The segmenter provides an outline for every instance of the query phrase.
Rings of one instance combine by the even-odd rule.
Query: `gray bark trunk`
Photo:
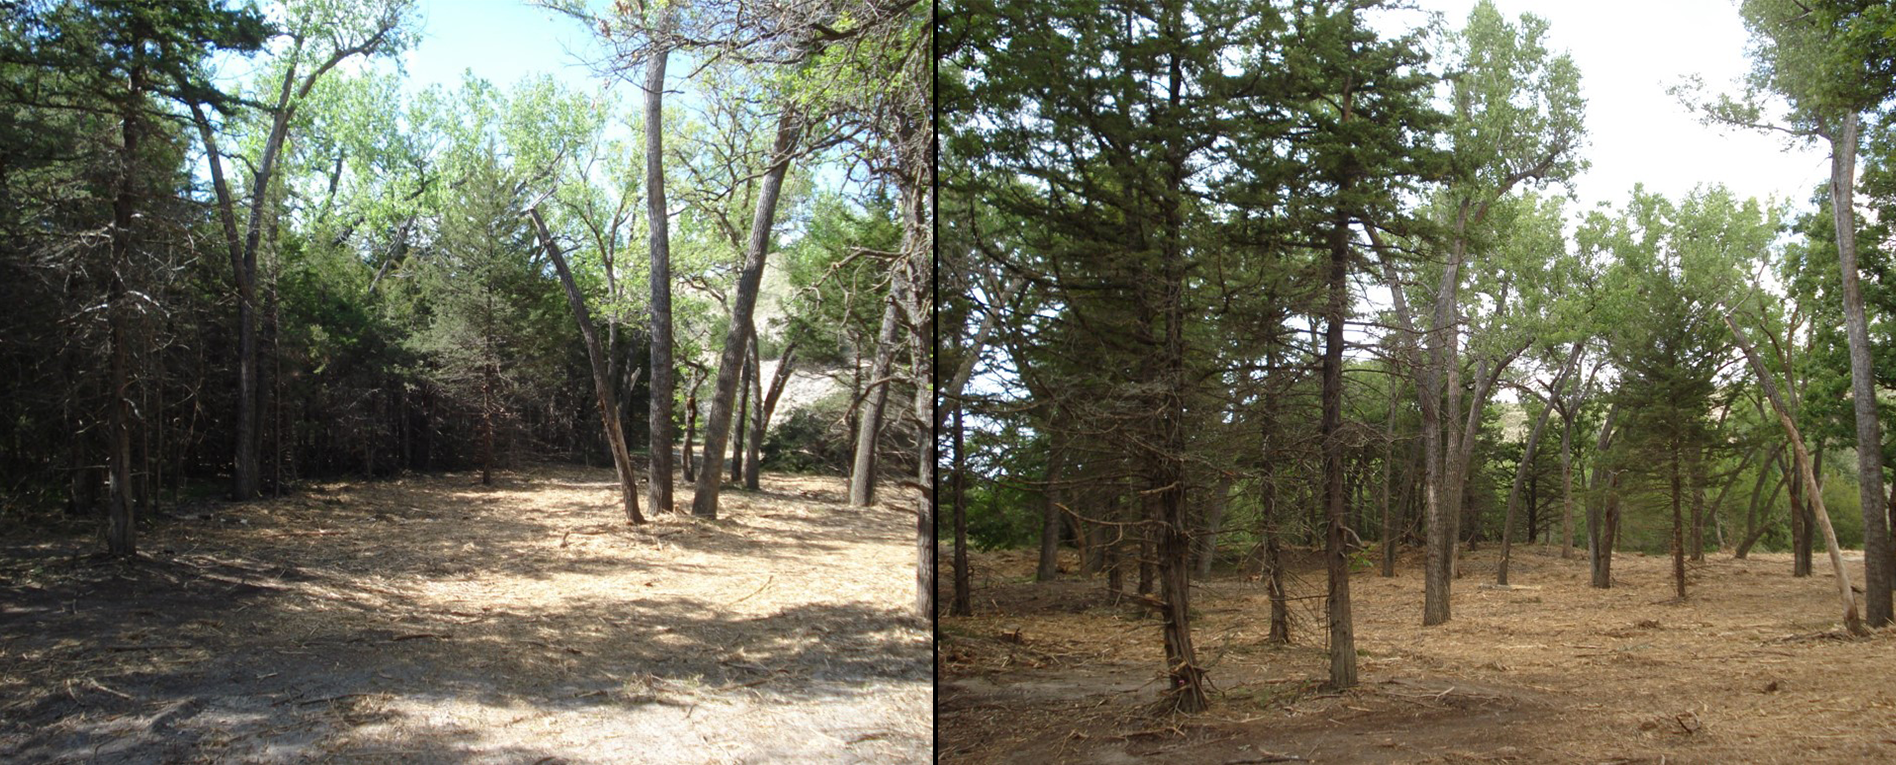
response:
[[[621,483],[622,499],[629,523],[641,524],[645,521],[638,507],[636,478],[620,422],[617,398],[607,367],[607,360],[583,297],[556,242],[536,209],[529,209],[528,213],[543,247],[555,266],[577,324],[587,346],[596,395],[596,400],[607,439]]]
[[[732,318],[719,363],[712,404],[705,430],[705,464],[699,473],[693,500],[693,515],[715,519],[718,510],[721,472],[716,463],[723,453],[732,418],[732,406],[763,269],[769,247],[778,199],[800,132],[798,120],[787,107],[780,119],[770,156],[771,163],[762,180],[745,257],[731,302]]]
[[[650,401],[648,416],[649,441],[648,502],[654,513],[674,512],[672,408],[675,388],[668,222],[663,165],[663,89],[669,51],[659,50],[650,55],[647,66],[644,104],[645,144],[645,171],[650,258],[651,362]],[[684,450],[689,460],[689,445]]]
[[[878,336],[875,355],[870,375],[871,387],[860,411],[849,488],[849,502],[851,506],[866,507],[873,501],[876,483],[875,448],[888,395],[889,377],[893,362],[898,324],[897,308],[892,297],[885,305]]]
[[[1856,423],[1859,489],[1865,544],[1865,619],[1870,627],[1882,627],[1892,622],[1892,567],[1890,530],[1883,488],[1883,460],[1880,424],[1877,416],[1875,381],[1865,310],[1859,284],[1854,213],[1854,177],[1858,135],[1858,115],[1853,112],[1844,115],[1831,143],[1832,152],[1830,194],[1842,276],[1842,296],[1851,367],[1853,405]],[[1828,530],[1827,519],[1818,511],[1819,521]],[[1813,489],[1813,501],[1822,504]]]

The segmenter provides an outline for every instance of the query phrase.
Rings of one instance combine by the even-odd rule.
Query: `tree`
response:
[[[159,107],[159,100],[211,103],[220,108],[233,108],[236,100],[213,87],[204,71],[206,58],[219,51],[250,53],[260,48],[269,27],[255,10],[231,10],[217,3],[198,7],[150,7],[134,4],[104,3],[17,10],[27,33],[7,40],[9,60],[78,72],[51,103],[112,116],[118,124],[109,180],[110,205],[104,299],[108,347],[106,472],[108,489],[106,539],[110,555],[129,556],[136,552],[135,493],[132,462],[137,416],[134,412],[134,316],[144,310],[134,305],[135,285],[130,282],[134,239],[147,235],[138,222],[172,178],[161,169],[168,140],[160,125],[171,117]]]
[[[1857,446],[1859,497],[1864,519],[1866,618],[1872,628],[1892,623],[1892,584],[1896,578],[1883,485],[1883,442],[1877,415],[1874,368],[1859,273],[1855,205],[1856,168],[1861,114],[1885,102],[1896,88],[1896,42],[1887,35],[1893,12],[1882,4],[1850,0],[1805,3],[1798,0],[1747,0],[1740,8],[1752,40],[1753,69],[1739,98],[1723,95],[1710,102],[1697,102],[1695,80],[1676,91],[1699,109],[1709,122],[1779,131],[1802,141],[1821,139],[1832,149],[1828,193],[1842,278],[1840,295],[1849,351]],[[1764,116],[1764,101],[1769,94],[1787,100],[1791,110],[1776,122]]]
[[[1438,204],[1447,233],[1444,263],[1435,289],[1426,345],[1428,357],[1417,382],[1423,411],[1422,432],[1429,478],[1425,498],[1429,543],[1423,624],[1441,624],[1450,618],[1449,589],[1465,480],[1475,434],[1460,424],[1463,388],[1460,355],[1463,267],[1476,261],[1486,219],[1497,203],[1524,184],[1566,180],[1578,171],[1584,102],[1579,95],[1579,74],[1569,57],[1546,49],[1547,22],[1537,16],[1523,14],[1518,25],[1508,23],[1489,1],[1477,5],[1457,38],[1452,83],[1453,125],[1448,130],[1458,178],[1442,192]],[[1471,418],[1486,406],[1485,395],[1475,395],[1468,404]],[[1496,374],[1506,364],[1491,359],[1485,372]]]
[[[399,53],[407,44],[407,30],[401,26],[412,0],[362,0],[358,3],[292,3],[286,9],[289,52],[274,64],[281,71],[261,149],[255,160],[247,163],[253,170],[246,187],[249,208],[247,223],[240,238],[237,221],[237,199],[225,178],[224,157],[215,138],[216,131],[201,100],[192,99],[190,104],[210,169],[217,208],[237,292],[239,352],[236,443],[232,477],[234,498],[243,501],[257,496],[259,486],[257,405],[257,254],[262,241],[267,198],[277,170],[277,163],[296,113],[316,83],[343,61],[356,56]]]

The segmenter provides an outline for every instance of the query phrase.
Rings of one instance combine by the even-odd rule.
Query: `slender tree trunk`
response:
[[[607,361],[583,297],[556,242],[536,208],[527,211],[543,246],[556,268],[573,314],[587,346],[598,406],[605,433],[621,482],[622,497],[630,524],[641,524],[645,522],[638,505],[636,479],[620,421],[618,402],[607,367]]]
[[[1287,646],[1291,642],[1290,621],[1284,578],[1284,570],[1280,547],[1279,532],[1274,519],[1267,521],[1263,543],[1263,568],[1270,605],[1270,620],[1267,643]]]
[[[1386,578],[1395,576],[1398,541],[1396,537],[1396,525],[1391,508],[1392,484],[1394,480],[1394,463],[1397,417],[1399,410],[1399,396],[1401,387],[1392,375],[1390,382],[1390,393],[1385,438],[1385,448],[1382,463],[1383,471],[1381,491],[1381,530],[1379,535],[1381,546],[1381,576]]]
[[[1207,504],[1196,547],[1196,575],[1201,579],[1209,578],[1217,556],[1218,539],[1234,478],[1230,473],[1221,473],[1213,487]]]
[[[1358,680],[1351,614],[1347,541],[1347,517],[1341,425],[1344,328],[1349,298],[1348,271],[1349,253],[1347,216],[1338,216],[1331,235],[1326,340],[1322,369],[1322,405],[1321,424],[1324,458],[1324,493],[1327,516],[1326,548],[1328,595],[1326,600],[1329,634],[1330,689],[1341,690],[1355,686]]]
[[[695,482],[696,477],[694,443],[698,411],[697,388],[701,381],[695,379],[686,398],[685,425],[685,435],[682,450],[682,478],[688,482]]]
[[[1687,556],[1691,561],[1698,562],[1703,561],[1703,538],[1705,511],[1705,498],[1704,491],[1705,477],[1701,459],[1696,456],[1688,465],[1689,477],[1693,481],[1688,491],[1692,499],[1690,532],[1687,538]]]
[[[953,419],[954,476],[953,483],[953,518],[955,538],[953,554],[955,571],[953,584],[954,588],[950,614],[956,616],[971,616],[969,568],[966,544],[965,487],[966,473],[964,453],[962,412],[960,406],[956,404]]]
[[[1673,562],[1673,575],[1677,597],[1681,600],[1686,598],[1684,526],[1682,516],[1682,477],[1678,448],[1669,450],[1669,481],[1672,522],[1671,547]]]
[[[1778,446],[1759,468],[1759,473],[1746,516],[1747,530],[1743,539],[1737,546],[1732,556],[1736,559],[1746,559],[1749,550],[1769,527],[1768,518],[1768,507],[1776,502],[1776,498],[1786,485],[1786,479],[1791,472],[1787,469],[1780,469],[1777,480],[1768,495],[1761,494],[1762,489],[1771,472],[1770,465],[1777,463],[1782,447]],[[1759,511],[1761,507],[1765,508],[1764,512]]]
[[[892,299],[884,306],[870,378],[870,387],[858,418],[853,464],[850,476],[849,500],[850,506],[867,507],[873,500],[876,481],[875,450],[889,388],[889,377],[895,351],[895,335],[898,328],[897,308]]]
[[[655,514],[674,512],[673,453],[674,344],[672,322],[668,218],[663,161],[663,89],[669,50],[661,48],[648,56],[644,100],[645,173],[650,260],[651,366],[649,421],[649,448],[648,503]],[[683,450],[689,462],[690,445]],[[684,480],[693,480],[688,469]]]
[[[737,483],[744,481],[745,452],[748,412],[754,380],[756,376],[753,350],[745,350],[745,359],[740,377],[737,404],[732,428],[733,432],[730,463],[731,481]],[[751,336],[746,345],[755,346],[754,327]]]
[[[1501,553],[1497,568],[1497,584],[1507,586],[1514,522],[1521,493],[1527,477],[1532,473],[1538,442],[1554,408],[1550,405],[1543,408],[1543,412],[1530,432],[1523,451],[1523,455],[1510,491],[1501,538]]]
[[[786,104],[771,151],[771,163],[762,180],[745,257],[731,302],[732,318],[720,360],[709,419],[706,424],[705,465],[698,477],[693,500],[693,515],[714,519],[717,515],[720,471],[714,463],[723,453],[732,414],[732,406],[766,256],[769,248],[778,198],[800,134],[800,124]]]
[[[1844,566],[1836,537],[1823,502],[1809,454],[1768,370],[1759,359],[1747,338],[1726,315],[1724,320],[1759,380],[1760,385],[1776,413],[1778,421],[1791,445],[1798,472],[1816,510],[1815,517],[1823,532],[1844,612],[1843,616],[1847,630],[1854,635],[1868,635],[1868,630],[1860,617],[1852,591],[1848,569]]]
[[[1587,530],[1589,559],[1591,572],[1591,587],[1610,589],[1613,527],[1617,519],[1617,488],[1620,474],[1599,464],[1607,459],[1612,440],[1618,408],[1616,404],[1609,409],[1594,451],[1595,466],[1592,471],[1592,488],[1596,494],[1604,488],[1604,496],[1588,502]]]
[[[759,345],[753,332],[750,355],[751,378],[750,403],[750,434],[744,452],[744,485],[747,490],[760,491],[760,474],[761,448],[766,424],[761,376],[762,371]]]
[[[1065,457],[1065,429],[1058,421],[1058,410],[1049,430],[1050,445],[1045,472],[1045,485],[1042,491],[1042,525],[1036,581],[1051,581],[1058,578],[1057,552],[1060,540],[1062,488],[1060,484],[1062,479]]]
[[[132,414],[130,410],[131,380],[127,309],[128,293],[124,275],[131,265],[131,228],[135,219],[136,179],[142,135],[141,115],[146,85],[143,64],[134,64],[129,79],[129,99],[121,121],[122,141],[114,201],[106,307],[110,346],[110,399],[108,409],[109,456],[108,463],[108,519],[106,538],[109,555],[125,558],[136,553],[136,523],[131,470]],[[134,54],[143,59],[143,40],[133,39]]]
[[[1563,427],[1561,448],[1562,498],[1561,559],[1571,559],[1573,550],[1573,464],[1572,436],[1573,426],[1572,412],[1563,412]]]
[[[1829,189],[1842,276],[1842,297],[1851,368],[1853,404],[1856,420],[1859,497],[1861,504],[1865,545],[1865,619],[1870,627],[1881,627],[1892,623],[1892,548],[1883,485],[1883,444],[1878,416],[1875,380],[1866,314],[1859,284],[1854,213],[1854,178],[1858,136],[1858,114],[1851,112],[1843,115],[1835,135],[1831,135],[1832,169]],[[1821,499],[1812,488],[1813,501],[1821,506]],[[1828,532],[1827,518],[1818,518]]]

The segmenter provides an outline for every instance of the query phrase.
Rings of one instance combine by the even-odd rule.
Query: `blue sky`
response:
[[[407,92],[414,93],[436,83],[452,89],[468,69],[504,90],[528,75],[550,73],[572,88],[592,90],[604,83],[578,57],[595,58],[602,52],[591,31],[579,22],[517,0],[419,0],[422,34],[420,44],[404,54]]]

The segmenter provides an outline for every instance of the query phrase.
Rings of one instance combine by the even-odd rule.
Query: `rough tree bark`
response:
[[[731,302],[732,318],[721,356],[705,436],[705,464],[699,473],[693,500],[693,515],[714,519],[717,515],[721,473],[716,462],[723,453],[732,415],[732,407],[746,343],[769,244],[778,200],[801,130],[797,117],[787,106],[780,119],[770,156],[770,164],[762,179],[745,257]]]
[[[674,398],[673,339],[671,309],[668,219],[663,168],[663,130],[656,127],[663,125],[663,88],[669,50],[661,48],[652,53],[647,63],[644,104],[645,144],[645,172],[650,255],[651,365],[649,420],[649,450],[648,501],[654,513],[674,512],[672,407]],[[689,460],[690,448],[687,444],[684,457]],[[686,480],[693,478],[687,469]]]
[[[1842,298],[1850,360],[1857,443],[1859,496],[1862,511],[1865,554],[1865,618],[1870,627],[1881,627],[1892,623],[1892,587],[1893,581],[1890,530],[1883,491],[1883,445],[1877,412],[1875,379],[1865,310],[1859,282],[1854,213],[1854,179],[1859,117],[1853,110],[1843,115],[1835,131],[1824,130],[1832,149],[1829,190],[1842,277]],[[1815,514],[1828,533],[1828,520],[1821,511]],[[1821,498],[1813,488],[1812,501],[1821,507]]]
[[[749,330],[741,375],[739,380],[738,397],[732,430],[732,439],[730,463],[731,479],[734,483],[744,481],[745,453],[747,422],[756,374],[755,357],[755,334],[754,327]]]
[[[645,522],[638,505],[636,479],[620,421],[618,402],[607,367],[607,360],[583,297],[554,238],[536,208],[530,208],[527,213],[543,246],[555,266],[576,321],[587,346],[598,406],[607,439],[620,480],[622,497],[629,523],[640,524]]]
[[[759,345],[753,332],[750,354],[751,380],[749,425],[751,431],[744,450],[744,485],[747,490],[756,491],[760,489],[760,472],[761,449],[766,422],[765,415],[761,363]]]
[[[1350,256],[1348,217],[1338,216],[1331,235],[1325,348],[1322,366],[1322,400],[1321,427],[1327,524],[1325,539],[1328,583],[1327,610],[1329,637],[1330,689],[1341,690],[1356,686],[1358,678],[1351,617],[1347,541],[1348,522],[1344,488],[1343,444],[1341,426],[1344,327],[1349,299],[1348,266]]]
[[[1588,503],[1587,529],[1589,558],[1591,573],[1591,586],[1598,588],[1610,588],[1613,526],[1615,520],[1619,472],[1596,464],[1605,459],[1613,439],[1618,407],[1616,403],[1609,409],[1594,451],[1596,466],[1593,471],[1591,488],[1596,494],[1604,487],[1607,496]]]
[[[875,488],[875,449],[888,394],[890,373],[894,358],[899,316],[892,296],[885,304],[878,335],[875,355],[870,375],[870,389],[860,409],[849,487],[849,505],[859,507],[866,507],[873,501]]]

